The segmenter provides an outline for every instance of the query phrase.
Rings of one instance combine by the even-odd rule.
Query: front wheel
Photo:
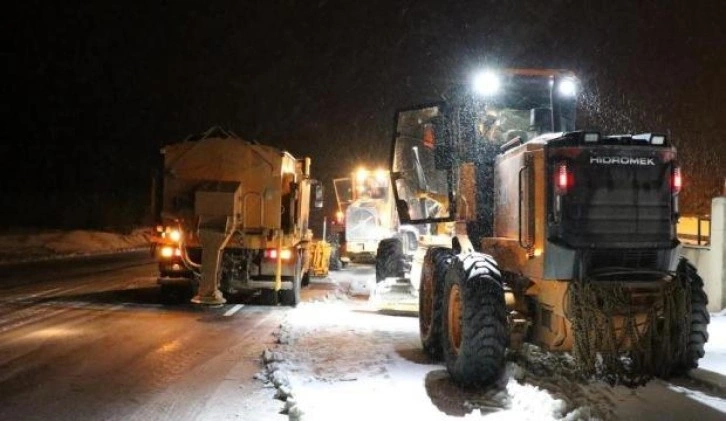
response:
[[[389,238],[380,241],[376,253],[376,281],[380,282],[388,277],[403,276],[405,263],[404,258],[402,241],[397,238]]]
[[[467,253],[455,257],[446,273],[443,301],[443,348],[447,369],[453,380],[458,384],[465,387],[489,386],[500,378],[504,368],[506,348],[508,344],[507,313],[500,273],[496,263],[490,256],[478,253]]]

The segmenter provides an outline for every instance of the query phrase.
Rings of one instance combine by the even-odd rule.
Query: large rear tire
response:
[[[673,374],[684,374],[689,370],[698,367],[698,361],[704,356],[705,352],[704,345],[708,341],[709,335],[707,329],[710,319],[710,315],[707,307],[708,303],[708,299],[704,289],[704,283],[702,278],[698,275],[697,270],[687,259],[681,258],[677,270],[678,275],[684,282],[684,286],[690,289],[690,327],[685,352],[682,361],[675,369]]]
[[[399,238],[389,238],[380,241],[376,253],[376,281],[380,282],[389,277],[403,276],[405,263],[402,242]]]
[[[420,336],[424,351],[433,359],[439,362],[443,357],[442,332],[443,306],[444,277],[454,255],[452,250],[444,247],[432,247],[426,250],[421,275],[419,291],[419,326]]]
[[[454,382],[464,387],[488,386],[498,381],[504,370],[506,349],[509,341],[507,323],[507,313],[500,272],[495,261],[489,256],[478,253],[456,255],[446,273],[443,306],[443,326],[445,330],[443,337],[443,348],[447,369]]]

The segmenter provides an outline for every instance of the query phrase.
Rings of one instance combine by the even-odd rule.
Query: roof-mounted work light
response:
[[[644,133],[640,134],[632,135],[632,139],[644,141],[652,145],[662,146],[666,144],[666,136],[662,134]]]
[[[491,71],[485,71],[478,74],[474,77],[473,84],[473,88],[476,93],[480,95],[487,96],[495,95],[499,91],[501,84],[499,76],[495,73]]]
[[[600,133],[596,132],[585,132],[583,135],[583,139],[585,143],[595,143],[599,141],[600,137]]]
[[[663,135],[652,135],[650,141],[651,144],[654,145],[664,145],[665,143],[665,136]]]
[[[574,78],[568,77],[561,79],[558,83],[558,90],[559,94],[565,97],[572,97],[576,96],[577,90],[577,84]]]

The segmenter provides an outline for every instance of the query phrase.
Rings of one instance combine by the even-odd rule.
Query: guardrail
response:
[[[704,281],[704,288],[709,300],[708,307],[709,311],[716,312],[726,308],[726,195],[712,199],[711,213],[707,216],[680,217],[677,230],[679,239],[682,243],[682,255],[695,265]]]
[[[706,246],[710,245],[711,241],[711,218],[709,214],[705,216],[682,216],[679,220],[677,228],[677,233],[681,242],[685,244],[692,244]]]

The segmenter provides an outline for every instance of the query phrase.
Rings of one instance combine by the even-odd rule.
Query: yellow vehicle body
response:
[[[703,280],[692,265],[680,255],[680,244],[676,234],[682,180],[676,150],[664,134],[652,133],[609,135],[575,128],[577,79],[571,72],[560,70],[504,69],[483,74],[476,93],[465,90],[447,101],[397,111],[391,171],[400,221],[428,226],[456,220],[456,232],[450,245],[430,247],[415,260],[421,261],[419,297],[421,341],[425,351],[435,358],[443,358],[453,379],[464,386],[492,384],[503,369],[507,348],[515,350],[525,341],[552,351],[571,351],[578,369],[583,375],[605,374],[609,380],[640,385],[654,375],[667,377],[695,367],[704,354],[709,318]]]
[[[381,240],[394,237],[397,233],[400,226],[395,209],[393,195],[390,183],[390,176],[387,170],[371,170],[364,168],[360,168],[350,174],[350,178],[339,178],[334,180],[338,210],[344,216],[345,248],[345,254],[351,261],[375,263],[377,249]]]
[[[320,277],[328,276],[331,251],[331,244],[325,241],[316,241],[311,244],[309,251],[310,259],[309,272],[311,276]]]
[[[221,130],[213,130],[198,139],[165,146],[162,150],[164,177],[159,196],[161,225],[155,248],[160,270],[159,284],[166,285],[182,282],[198,283],[198,291],[193,300],[200,303],[216,304],[224,301],[223,296],[246,290],[284,291],[285,301],[291,304],[298,303],[301,279],[308,274],[310,258],[308,248],[313,236],[308,226],[311,185],[309,158],[297,159],[290,154],[277,148],[249,142]]]

